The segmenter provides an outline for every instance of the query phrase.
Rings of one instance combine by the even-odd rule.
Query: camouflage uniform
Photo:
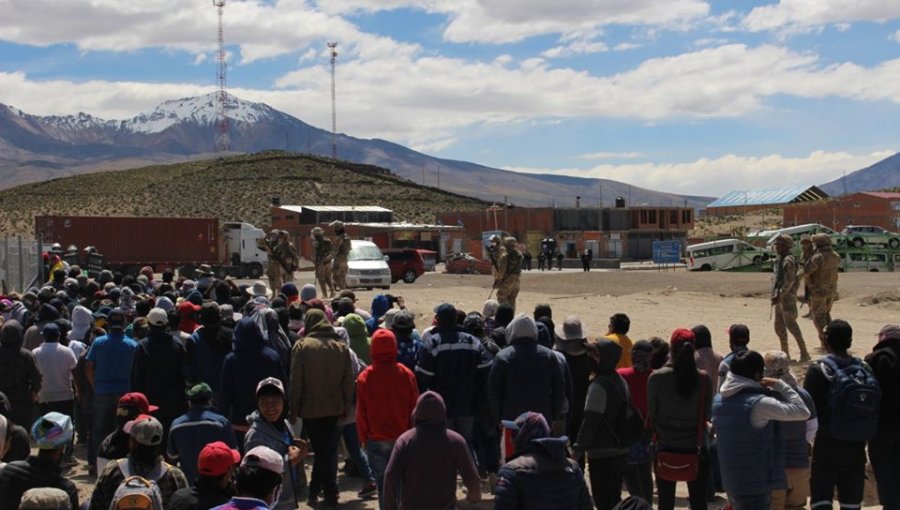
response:
[[[520,281],[521,269],[523,257],[516,247],[516,238],[509,237],[505,239],[505,249],[499,257],[497,273],[495,277],[495,286],[497,290],[497,299],[500,304],[508,304],[515,309],[517,296],[520,288]]]
[[[800,239],[801,245],[801,253],[798,262],[798,268],[802,269],[806,264],[806,263],[812,256],[814,252],[811,238],[808,234],[803,234]],[[803,296],[798,299],[803,303],[808,303],[809,291],[808,283],[805,278],[801,279],[803,284],[804,290]],[[804,317],[810,317],[809,310]]]
[[[830,312],[837,293],[838,270],[841,260],[840,256],[833,251],[830,238],[827,234],[816,234],[811,237],[816,250],[803,267],[803,275],[807,279],[809,287],[809,306],[813,322],[823,348],[825,344],[824,328],[831,320]]]
[[[278,230],[274,230],[267,236],[257,240],[258,247],[267,253],[267,267],[266,272],[268,279],[270,289],[275,293],[280,288],[283,282],[283,270],[281,265],[277,259],[276,253]]]
[[[313,242],[314,254],[315,274],[316,280],[321,288],[323,293],[323,297],[330,297],[334,294],[335,290],[332,280],[332,254],[333,248],[332,241],[324,237],[322,229],[317,227],[313,231]]]
[[[797,292],[800,281],[797,272],[797,264],[791,252],[793,241],[789,236],[783,235],[776,240],[775,246],[779,256],[776,260],[773,280],[772,303],[775,309],[775,332],[779,339],[782,351],[789,356],[788,330],[796,341],[800,351],[800,361],[806,361],[810,359],[801,330],[797,322],[798,313],[797,302]]]
[[[284,283],[294,283],[294,271],[299,267],[299,257],[296,250],[290,241],[286,232],[282,231],[281,236],[275,250],[274,256],[278,262],[281,268],[281,281],[278,286],[272,288],[273,294],[278,292]]]
[[[335,221],[330,224],[335,230],[334,254],[333,277],[333,285],[336,290],[341,290],[347,288],[346,278],[348,270],[348,257],[352,247],[350,236],[344,231],[343,222]]]
[[[491,242],[488,248],[488,256],[491,263],[491,267],[492,275],[496,281],[498,277],[499,271],[499,264],[501,256],[506,252],[501,245],[499,236],[495,235],[491,237]]]

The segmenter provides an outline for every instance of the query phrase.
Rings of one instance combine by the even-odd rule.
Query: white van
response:
[[[833,244],[837,244],[841,237],[839,233],[823,225],[814,223],[801,225],[774,230],[769,232],[771,234],[766,244],[767,248],[771,248],[776,237],[783,234],[789,235],[795,242],[795,246],[799,245],[799,241],[802,235],[807,235],[811,236],[818,233],[823,233],[830,236]]]
[[[760,266],[766,261],[773,257],[773,253],[765,249],[757,248],[743,241],[736,239],[726,239],[692,245],[688,246],[686,250],[686,264],[688,270],[697,271],[704,271],[736,269],[753,265]]]
[[[848,272],[857,271],[880,272],[887,272],[894,271],[896,262],[900,260],[900,254],[895,254],[888,251],[880,250],[849,250],[847,251],[839,252],[841,259],[839,270]]]
[[[348,257],[348,264],[347,283],[350,288],[366,288],[370,290],[375,287],[379,287],[383,289],[389,289],[391,284],[391,273],[385,256],[375,244],[369,241],[359,240],[351,240],[351,250]]]

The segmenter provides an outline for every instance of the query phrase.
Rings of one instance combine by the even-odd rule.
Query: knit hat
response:
[[[670,340],[670,345],[673,350],[680,348],[681,344],[689,343],[693,345],[695,341],[695,334],[690,330],[681,328],[673,331]]]
[[[900,325],[889,324],[880,329],[878,334],[878,338],[887,339],[900,339]]]
[[[61,333],[59,326],[53,322],[45,324],[41,330],[41,333],[45,341],[52,342],[56,342],[59,340]]]
[[[511,343],[514,340],[522,338],[537,340],[538,334],[538,328],[533,318],[525,314],[518,314],[506,328],[506,337],[507,343]]]
[[[241,463],[241,466],[256,466],[282,476],[284,469],[284,461],[281,455],[266,446],[257,446],[246,453]]]
[[[241,456],[239,452],[231,448],[225,443],[221,441],[217,441],[208,444],[202,448],[199,454],[197,465],[199,474],[204,476],[215,477],[221,476],[228,472],[232,467],[241,462]]]
[[[71,502],[68,494],[61,489],[50,487],[40,487],[27,490],[22,496],[18,508],[20,510],[71,510]]]
[[[162,424],[155,418],[145,414],[143,414],[132,420],[126,423],[123,430],[133,438],[137,442],[142,445],[149,446],[156,446],[162,443],[164,431]]]
[[[317,290],[314,284],[305,284],[301,289],[299,295],[301,301],[308,301],[317,297]]]
[[[35,421],[31,429],[31,434],[39,449],[52,450],[70,443],[74,436],[74,430],[71,418],[69,416],[56,412],[50,412]]]
[[[563,335],[566,340],[576,340],[585,338],[584,335],[581,320],[576,316],[570,316],[563,322]]]
[[[484,303],[482,311],[482,315],[486,318],[493,318],[496,314],[497,310],[499,306],[499,302],[493,299],[489,299]]]

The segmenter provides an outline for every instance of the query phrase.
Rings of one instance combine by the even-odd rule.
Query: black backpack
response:
[[[881,388],[870,368],[859,359],[853,358],[849,365],[841,368],[829,355],[820,361],[823,373],[829,382],[828,405],[830,413],[829,432],[832,437],[846,441],[866,441],[875,436],[881,397]]]

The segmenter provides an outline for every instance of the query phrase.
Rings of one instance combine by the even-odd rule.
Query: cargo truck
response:
[[[36,236],[47,246],[57,243],[63,247],[74,247],[81,258],[86,258],[85,248],[92,247],[95,260],[102,258],[103,267],[134,275],[144,266],[151,266],[157,273],[169,267],[190,278],[201,264],[209,264],[217,277],[233,276],[241,278],[257,278],[262,277],[267,260],[266,252],[258,248],[257,240],[265,236],[265,231],[247,223],[231,222],[219,223],[217,218],[115,217],[91,216],[37,216],[35,220]]]

